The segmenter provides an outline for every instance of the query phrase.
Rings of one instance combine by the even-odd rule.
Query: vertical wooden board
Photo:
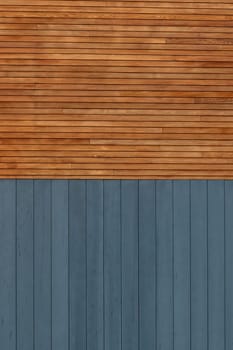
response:
[[[155,350],[156,344],[156,271],[157,264],[156,259],[156,229],[155,225],[156,221],[155,194],[155,188],[156,184],[155,181],[140,181],[139,184],[139,262],[138,260],[139,268],[139,330],[140,340],[139,349]]]
[[[33,181],[31,180],[20,180],[16,182],[16,199],[17,221],[17,350],[29,350],[33,349],[34,339],[33,319],[34,315],[33,308],[34,310],[33,302],[34,304],[33,295],[34,288],[33,284],[34,278],[33,271],[34,261],[33,252],[34,248],[33,227]]]
[[[207,350],[207,181],[191,181],[191,256],[191,350]]]
[[[224,181],[209,181],[208,184],[208,333],[209,349],[214,350],[223,350],[225,346],[224,335],[224,326],[225,328],[224,320],[225,316],[224,315]]]
[[[35,180],[34,183],[34,330],[35,334],[34,345],[35,350],[51,350],[51,320],[52,322],[51,313],[52,302],[51,285],[51,181],[47,180]]]
[[[232,227],[233,187],[232,182],[216,181],[82,181],[4,181],[0,182],[0,348],[14,350],[49,350],[54,349],[77,350],[136,350],[141,349],[178,350],[231,350],[233,345],[232,327],[233,323],[233,309],[232,256],[233,238]]]
[[[174,184],[174,259],[174,350],[190,350],[190,201],[190,185],[189,181],[176,181]]]
[[[69,323],[68,306],[69,302],[68,297],[68,181],[65,180],[52,181],[52,350],[68,350],[69,346]]]
[[[232,333],[233,327],[233,280],[232,276],[233,258],[233,197],[233,181],[226,181],[225,184],[225,323],[226,321],[225,327],[226,345],[225,350],[231,350],[233,347],[233,331]]]
[[[138,219],[138,181],[129,181],[122,181],[121,192],[121,209],[122,231],[122,350],[135,350],[139,349],[139,322],[138,287]]]
[[[157,243],[157,348],[160,350],[173,350],[173,185],[172,181],[156,181],[156,221]]]
[[[87,350],[97,349],[98,350],[103,350],[104,338],[103,307],[104,303],[103,299],[104,295],[103,290],[103,181],[94,181],[87,181]]]
[[[104,349],[109,350],[121,350],[121,231],[120,208],[120,181],[105,181],[104,184],[104,302],[104,324],[105,344]]]
[[[70,350],[74,350],[78,349],[82,350],[86,350],[86,180],[71,180],[69,183],[69,328]]]
[[[15,350],[16,346],[16,287],[16,232],[16,204],[15,200],[16,192],[16,181],[2,180],[0,183],[0,346],[2,349]]]

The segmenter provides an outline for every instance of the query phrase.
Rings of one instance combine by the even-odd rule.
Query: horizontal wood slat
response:
[[[108,1],[50,0],[6,0],[0,3],[0,178],[63,178],[155,178],[213,178],[233,178],[233,34],[232,30],[233,10],[233,0],[228,0],[221,3],[216,0],[146,0]]]

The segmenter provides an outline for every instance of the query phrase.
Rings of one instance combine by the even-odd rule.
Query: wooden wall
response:
[[[216,0],[131,0],[127,1],[99,0],[94,1],[62,0],[5,0],[0,2],[0,177],[27,177],[123,178],[233,178],[233,34],[232,30],[233,10],[233,0],[220,2]]]
[[[232,214],[233,200],[233,181],[108,181],[62,180],[58,181],[40,180],[1,180],[0,185],[0,347],[5,350],[153,350],[232,350],[233,336],[233,280],[232,276],[233,254],[233,218]]]

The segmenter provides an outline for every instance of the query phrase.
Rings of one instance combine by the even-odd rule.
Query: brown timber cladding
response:
[[[32,0],[0,0],[0,177],[75,178],[233,178],[233,0],[170,0],[92,1]]]

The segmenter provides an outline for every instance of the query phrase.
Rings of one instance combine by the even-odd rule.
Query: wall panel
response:
[[[11,350],[24,349],[77,349],[136,350],[147,349],[168,350],[181,349],[190,350],[231,349],[232,339],[232,261],[233,237],[231,209],[233,201],[232,181],[170,181],[89,180],[1,180],[0,188],[0,346]]]
[[[100,0],[37,0],[30,3],[26,0],[7,0],[0,3],[0,178],[116,178],[121,179],[200,178],[233,178],[233,115],[233,36],[232,32],[233,4],[232,0],[220,4],[215,0],[188,1],[184,0],[130,0],[126,1]]]

